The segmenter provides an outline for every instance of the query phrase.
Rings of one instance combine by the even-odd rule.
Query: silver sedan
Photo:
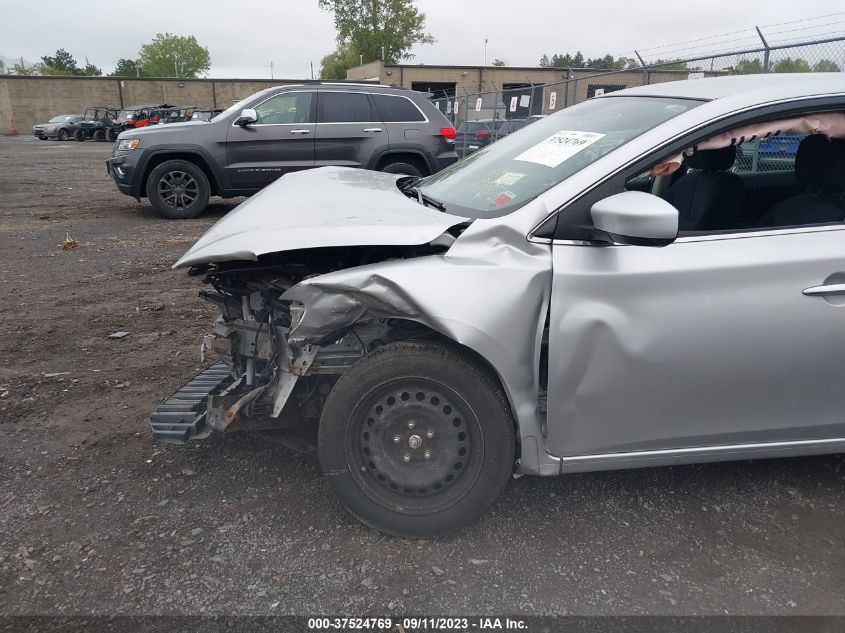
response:
[[[458,530],[484,514],[513,474],[556,475],[583,471],[840,452],[845,448],[845,345],[845,140],[845,74],[739,76],[664,83],[607,94],[551,115],[426,179],[334,167],[288,174],[220,220],[176,263],[209,285],[201,294],[222,312],[202,347],[218,361],[171,397],[151,417],[153,433],[161,441],[183,442],[216,432],[266,430],[297,449],[316,450],[327,479],[346,507],[366,524],[395,535],[422,536]],[[761,170],[755,157],[788,135],[777,170]]]

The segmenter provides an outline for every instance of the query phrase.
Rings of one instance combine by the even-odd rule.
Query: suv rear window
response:
[[[376,94],[372,95],[383,122],[420,122],[425,121],[425,117],[415,105],[407,97]]]
[[[376,118],[372,114],[369,100],[367,94],[346,92],[320,92],[318,96],[318,123],[363,122],[375,122]]]

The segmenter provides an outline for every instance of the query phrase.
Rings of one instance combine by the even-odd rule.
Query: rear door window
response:
[[[411,100],[405,97],[379,94],[373,94],[372,96],[383,122],[422,122],[426,120],[421,111],[415,106]]]
[[[371,111],[371,105],[368,95],[364,93],[340,92],[319,92],[317,123],[343,123],[374,122],[376,118]]]

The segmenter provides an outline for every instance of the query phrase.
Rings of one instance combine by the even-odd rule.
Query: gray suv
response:
[[[310,82],[267,89],[240,101],[207,122],[196,121],[144,128],[121,133],[106,166],[121,192],[138,199],[146,196],[157,213],[168,218],[194,218],[205,210],[210,194],[227,198],[252,195],[285,173],[323,166],[347,166],[420,176],[432,174],[458,160],[454,144],[456,132],[444,115],[419,92],[376,85]]]

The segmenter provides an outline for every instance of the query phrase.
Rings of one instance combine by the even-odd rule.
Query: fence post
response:
[[[755,28],[764,46],[764,50],[763,73],[769,73],[770,53],[770,49],[768,44],[759,27],[755,26]]]
[[[640,54],[635,49],[635,53],[642,67],[643,77],[643,81],[642,85],[649,85],[649,77],[648,70],[644,61]]]

